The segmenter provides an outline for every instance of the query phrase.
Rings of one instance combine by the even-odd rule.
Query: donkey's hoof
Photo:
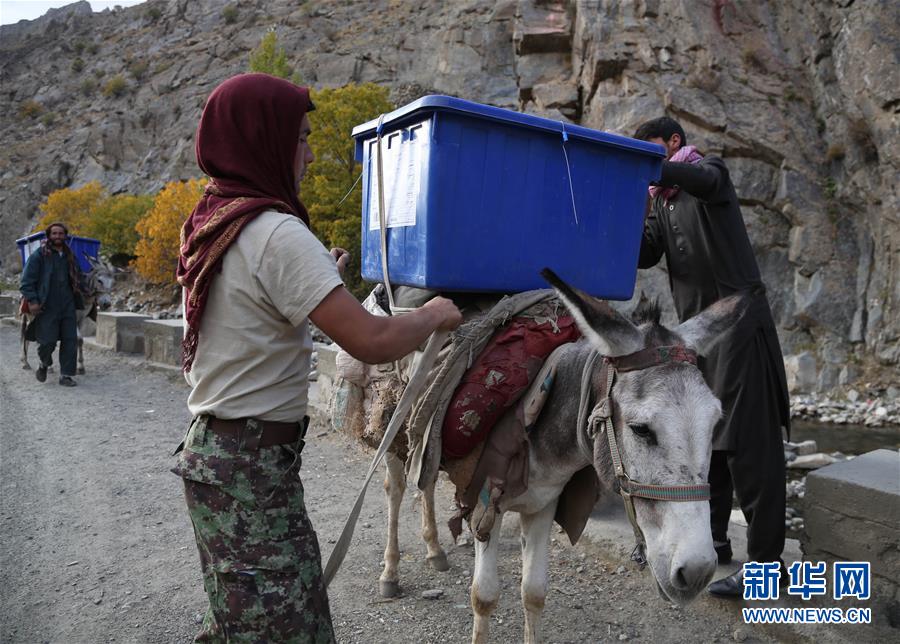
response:
[[[392,598],[398,596],[400,592],[398,581],[379,580],[379,591],[382,598]]]
[[[23,370],[30,370],[32,369],[30,365],[31,364],[23,364],[22,367]]]
[[[83,375],[85,374],[85,370],[83,367],[79,367],[77,370],[77,374],[79,375]]]
[[[427,557],[427,561],[434,570],[441,572],[449,571],[450,567],[446,554],[442,552],[441,553]]]

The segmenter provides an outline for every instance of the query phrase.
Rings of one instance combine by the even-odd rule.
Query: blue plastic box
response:
[[[95,239],[76,236],[69,236],[67,242],[74,254],[82,271],[86,273],[91,271],[92,267],[87,257],[98,258],[101,242]],[[41,231],[16,240],[23,266],[32,252],[40,247],[41,242],[45,239],[45,232]]]
[[[384,116],[381,125],[387,222],[388,271],[391,283],[448,291],[518,292],[548,286],[538,273],[547,266],[571,283],[601,298],[630,299],[634,289],[648,185],[660,177],[664,148],[654,144],[446,96],[427,96]],[[372,281],[382,281],[377,164],[377,119],[353,128],[357,159],[363,163],[362,277]]]

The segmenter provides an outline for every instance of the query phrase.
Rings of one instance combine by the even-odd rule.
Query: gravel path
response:
[[[86,354],[87,375],[78,378],[78,388],[59,387],[52,372],[44,384],[37,383],[32,372],[18,368],[16,329],[0,325],[0,401],[2,416],[0,471],[0,571],[0,639],[4,642],[190,642],[205,606],[196,552],[177,477],[170,473],[171,454],[187,426],[186,387],[178,375],[148,370],[139,360],[93,349]],[[441,537],[453,565],[448,573],[433,573],[424,562],[424,547],[418,537],[419,519],[411,494],[404,502],[401,575],[402,595],[396,600],[382,601],[376,591],[383,546],[384,503],[379,485],[372,485],[349,556],[330,591],[335,628],[340,642],[468,642],[470,629],[468,586],[474,561],[472,545],[451,546],[445,526],[451,495],[449,483],[442,482],[437,493]],[[551,575],[544,630],[547,642],[654,641],[677,642],[774,641],[788,632],[742,626],[737,604],[702,598],[686,609],[679,610],[660,600],[648,575],[584,541],[575,548],[556,532],[551,548]],[[353,444],[319,425],[312,426],[302,468],[310,513],[325,552],[330,551],[364,474],[368,457]],[[514,642],[522,640],[522,620],[518,597],[519,569],[517,522],[513,515],[505,523],[502,548],[503,594],[492,625],[493,642]],[[422,599],[423,591],[442,589],[439,599]]]

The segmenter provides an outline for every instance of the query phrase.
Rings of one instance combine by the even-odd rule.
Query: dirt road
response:
[[[181,495],[180,479],[170,473],[171,455],[187,425],[186,387],[178,376],[149,370],[136,360],[93,349],[86,356],[87,373],[75,388],[59,387],[54,373],[42,385],[18,364],[16,330],[0,325],[0,409],[2,413],[2,460],[0,464],[0,570],[0,639],[4,642],[190,642],[205,606],[196,551]],[[402,597],[383,602],[376,591],[383,547],[384,503],[379,484],[371,488],[349,556],[329,592],[335,627],[340,642],[467,642],[469,637],[468,585],[474,561],[472,545],[451,546],[444,523],[450,511],[449,483],[438,490],[441,536],[453,565],[448,573],[436,573],[427,568],[418,534],[418,515],[409,495],[404,504],[401,575]],[[659,598],[647,574],[584,543],[571,548],[564,536],[556,533],[551,548],[551,576],[544,631],[547,642],[652,641],[678,642],[773,641],[779,633],[742,626],[737,606],[703,597],[686,609],[677,609]],[[312,427],[302,466],[309,510],[325,553],[331,550],[365,471],[368,455],[320,425]],[[503,595],[492,625],[493,642],[517,642],[523,638],[518,592],[520,578],[516,519],[508,516],[503,537]],[[442,589],[439,599],[422,599],[423,590]]]

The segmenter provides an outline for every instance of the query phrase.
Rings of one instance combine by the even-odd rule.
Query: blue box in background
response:
[[[630,299],[634,289],[648,185],[659,178],[665,149],[654,144],[445,96],[427,96],[386,115],[381,123],[387,227],[388,270],[391,283],[448,291],[518,292],[547,286],[538,272],[548,266],[567,281],[601,298]],[[377,120],[354,127],[357,160],[363,163],[362,250],[362,277],[372,281],[382,281],[377,181]]]
[[[82,271],[86,273],[91,271],[92,267],[87,257],[98,258],[101,242],[95,239],[69,235],[66,242],[72,250]],[[45,232],[41,231],[16,240],[23,268],[30,254],[39,248],[45,237]]]

